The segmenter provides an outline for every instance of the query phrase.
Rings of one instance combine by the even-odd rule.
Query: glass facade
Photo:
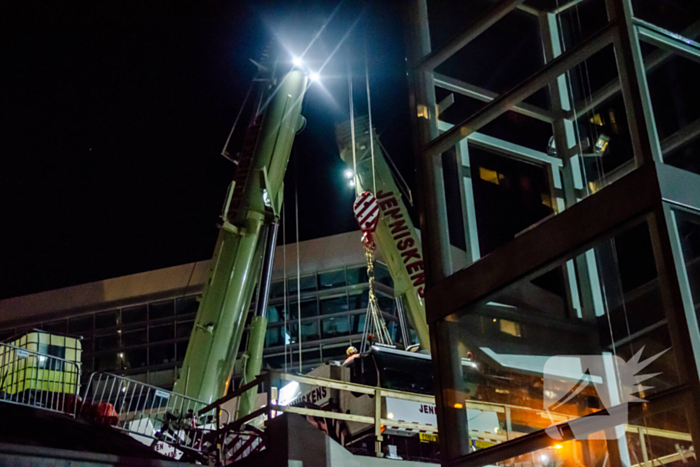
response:
[[[33,329],[40,329],[54,333],[82,336],[82,374],[87,378],[92,371],[108,371],[171,389],[184,358],[198,308],[198,295],[188,295],[78,315],[56,320],[22,324],[22,326],[0,329],[0,337],[6,339]],[[330,359],[343,358],[348,345],[359,345],[367,304],[368,285],[366,277],[366,265],[320,272],[301,277],[301,307],[298,301],[296,278],[289,278],[285,301],[284,281],[272,282],[268,312],[269,323],[265,342],[264,367],[285,369],[285,358],[290,369],[299,369],[299,337],[302,343],[302,365],[305,370]],[[376,264],[377,277],[383,278],[377,286],[377,291],[387,323],[398,323],[391,279],[384,265]],[[299,309],[301,313],[300,328],[298,323]],[[400,339],[400,330],[394,334]]]
[[[700,134],[698,79],[700,71],[700,5],[696,2],[650,2],[623,0],[589,0],[565,2],[477,2],[451,7],[428,0],[415,0],[408,9],[412,24],[409,41],[415,134],[418,140],[417,172],[428,190],[420,207],[428,268],[427,315],[430,326],[442,465],[518,465],[529,466],[670,465],[681,462],[696,463],[694,445],[700,440],[700,329],[697,310],[700,295],[700,175],[696,149]]]
[[[263,368],[285,369],[290,372],[298,372],[301,364],[302,372],[308,371],[323,361],[344,359],[349,346],[359,347],[363,330],[368,300],[368,282],[365,265],[324,271],[300,277],[301,293],[297,292],[297,278],[287,279],[288,288],[285,297],[284,281],[277,280],[272,283],[268,311],[268,329],[266,333]],[[381,309],[395,341],[401,342],[402,338],[393,293],[393,283],[386,267],[379,263],[375,265],[376,291]],[[245,347],[247,340],[247,331],[242,342]],[[301,358],[299,354],[299,342],[301,342]]]

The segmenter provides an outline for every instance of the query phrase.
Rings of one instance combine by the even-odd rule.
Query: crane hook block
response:
[[[355,217],[363,233],[373,233],[376,229],[379,218],[379,208],[377,200],[372,193],[368,191],[359,195],[356,199],[353,206]]]

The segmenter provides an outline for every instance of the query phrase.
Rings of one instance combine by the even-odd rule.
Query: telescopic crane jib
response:
[[[225,394],[237,356],[256,282],[261,281],[261,297],[267,297],[278,222],[281,211],[284,189],[283,182],[295,135],[303,126],[302,103],[307,87],[307,75],[297,67],[276,81],[273,71],[262,69],[260,73],[268,75],[255,80],[254,85],[257,89],[255,107],[250,118],[233,183],[229,190],[222,215],[223,221],[182,368],[173,391],[209,403]],[[260,371],[265,332],[267,325],[266,300],[261,300],[252,323],[244,381],[254,379]],[[239,415],[245,415],[250,409],[254,393],[242,398]]]

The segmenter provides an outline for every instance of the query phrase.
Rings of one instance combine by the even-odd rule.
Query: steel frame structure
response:
[[[418,186],[419,208],[427,278],[427,317],[430,327],[440,439],[443,464],[476,466],[496,463],[552,444],[545,432],[538,432],[471,454],[459,415],[444,409],[443,399],[455,366],[445,333],[449,316],[526,277],[535,274],[555,262],[566,264],[567,280],[576,282],[583,295],[570,297],[570,307],[596,310],[602,306],[595,261],[589,245],[613,235],[622,227],[641,220],[648,223],[668,327],[681,379],[679,386],[653,397],[643,409],[645,415],[678,406],[685,407],[694,446],[700,446],[700,333],[676,222],[677,211],[700,214],[700,176],[665,164],[663,158],[700,135],[700,121],[695,121],[661,142],[656,129],[646,75],[674,54],[700,62],[700,45],[693,40],[700,32],[699,22],[677,35],[633,17],[631,0],[604,0],[608,15],[608,24],[575,47],[563,52],[555,15],[582,1],[575,0],[548,12],[525,5],[522,0],[501,0],[439,49],[431,50],[426,0],[412,0],[407,9],[409,68]],[[470,144],[546,167],[550,177],[555,214],[485,257],[480,257],[473,195],[468,174]],[[606,187],[581,199],[580,151],[573,135],[573,106],[569,92],[568,71],[602,49],[613,45],[620,79],[601,88],[590,100],[575,107],[590,110],[621,92],[630,127],[634,158],[627,174],[610,180]],[[538,16],[546,64],[529,78],[502,95],[435,72],[438,67],[515,8]],[[551,123],[558,154],[557,158],[477,133],[484,126],[508,110]],[[458,178],[469,266],[456,271],[449,235],[445,202],[445,182],[448,177]],[[436,87],[488,103],[459,124],[451,125],[440,120],[440,113],[455,100],[436,103]],[[522,102],[543,87],[549,87],[553,110],[545,110]],[[454,147],[458,173],[443,172],[442,155]],[[624,466],[626,447],[621,439],[610,460]],[[645,41],[661,49],[643,59],[639,41]]]

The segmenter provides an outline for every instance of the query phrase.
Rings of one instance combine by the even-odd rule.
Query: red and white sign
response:
[[[353,205],[354,213],[360,227],[363,232],[374,232],[377,226],[379,215],[379,207],[376,198],[369,192],[364,192],[358,196]]]

